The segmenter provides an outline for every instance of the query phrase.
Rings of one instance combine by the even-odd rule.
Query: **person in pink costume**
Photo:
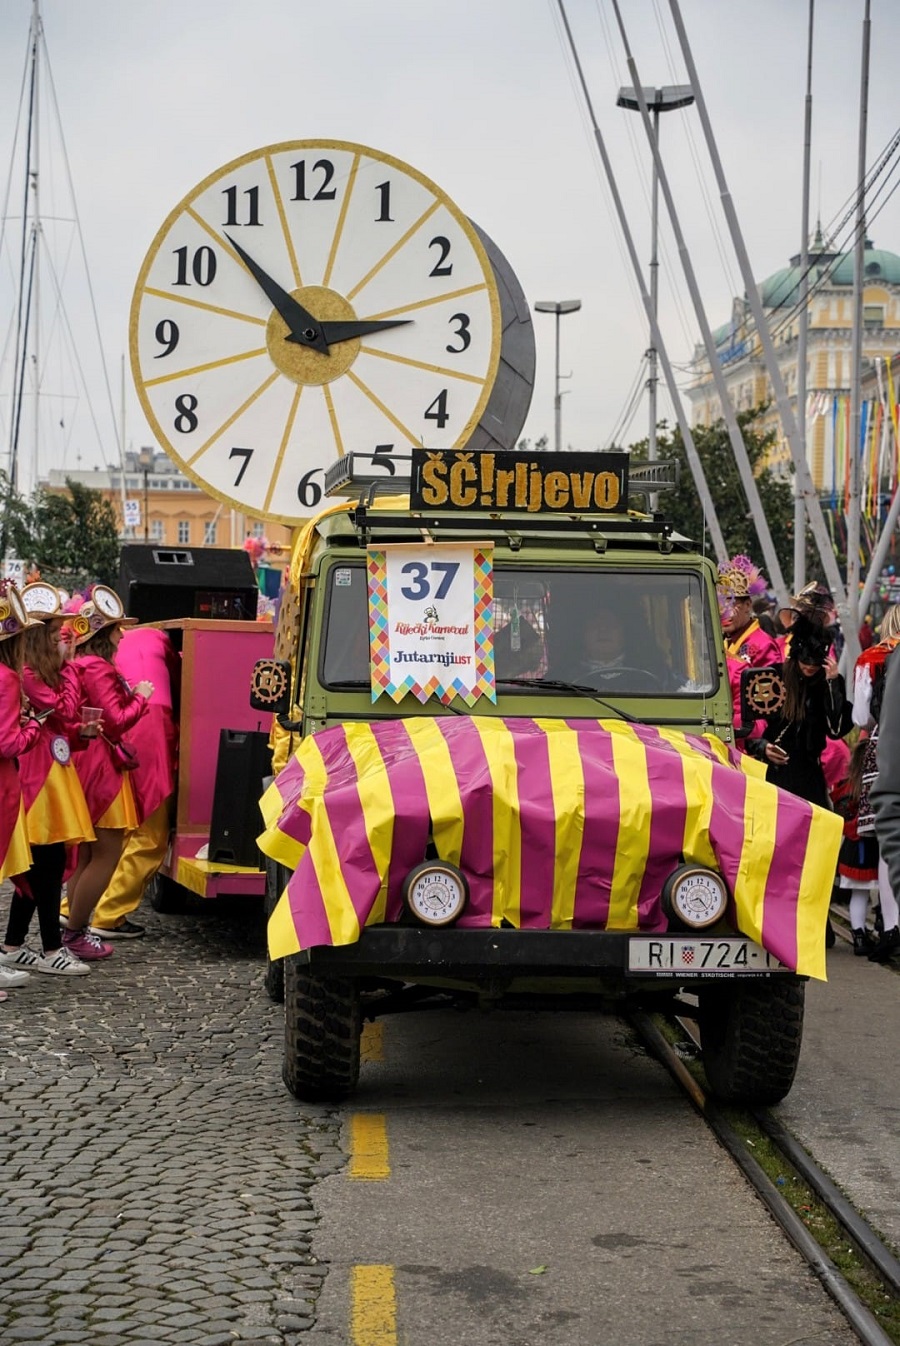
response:
[[[67,905],[63,943],[78,958],[93,960],[110,956],[114,949],[87,929],[94,909],[118,863],[126,833],[134,829],[139,821],[129,775],[120,764],[117,747],[147,710],[154,686],[147,680],[130,689],[112,662],[125,625],[135,624],[125,614],[117,594],[104,586],[96,585],[90,599],[70,621],[79,651],[76,663],[82,687],[84,716],[86,707],[102,711],[99,732],[90,732],[87,748],[76,754],[76,765],[97,839],[80,847],[77,864],[67,884]]]
[[[63,949],[60,922],[62,887],[68,849],[95,838],[88,808],[72,758],[72,744],[77,746],[82,687],[77,673],[69,661],[74,647],[60,638],[65,615],[61,611],[59,590],[41,581],[26,585],[21,595],[27,612],[37,622],[24,633],[22,683],[30,709],[41,720],[41,732],[34,747],[18,763],[32,862],[30,869],[13,877],[14,888],[4,942],[0,948],[0,964],[53,975],[76,976],[87,974],[89,967]],[[25,943],[35,911],[38,916],[42,953],[37,953]]]
[[[33,748],[41,732],[40,723],[25,706],[20,675],[22,655],[22,635],[33,623],[28,617],[17,587],[9,580],[0,580],[0,882],[31,867],[32,860],[17,762],[18,758]],[[6,999],[6,989],[27,982],[29,974],[23,969],[0,966],[0,999]]]
[[[119,672],[131,686],[148,679],[155,686],[154,695],[147,712],[132,728],[128,738],[139,763],[130,776],[140,825],[127,835],[116,870],[95,908],[90,929],[100,939],[135,938],[144,934],[144,928],[128,919],[140,904],[147,883],[161,866],[168,845],[172,801],[175,793],[177,762],[177,691],[180,680],[180,660],[166,631],[142,627],[125,633],[116,653],[115,663]]]
[[[733,722],[736,729],[741,726],[742,718],[740,691],[743,671],[748,667],[766,667],[781,664],[782,656],[778,641],[761,627],[753,611],[753,599],[766,592],[766,581],[754,564],[745,555],[736,555],[731,562],[720,564],[717,588],[725,647],[726,663],[733,700]]]

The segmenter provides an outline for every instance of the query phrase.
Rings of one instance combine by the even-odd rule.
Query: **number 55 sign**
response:
[[[445,703],[458,696],[471,706],[482,694],[495,701],[492,619],[492,551],[488,545],[445,544],[426,548],[418,544],[369,549],[367,556],[372,697],[374,702],[384,692],[398,702],[410,691],[423,703],[433,694]]]

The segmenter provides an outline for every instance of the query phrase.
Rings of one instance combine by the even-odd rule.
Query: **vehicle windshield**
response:
[[[554,681],[592,688],[605,697],[711,694],[717,687],[715,648],[701,574],[688,570],[614,570],[610,567],[535,570],[499,565],[495,568],[493,613],[495,674],[499,690],[513,695],[529,692],[529,682]],[[329,594],[320,674],[324,685],[369,684],[366,572],[362,563],[333,566],[328,575]]]

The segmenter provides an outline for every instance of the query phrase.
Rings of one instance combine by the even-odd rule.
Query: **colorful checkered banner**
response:
[[[470,900],[458,923],[461,928],[589,929],[659,933],[668,927],[660,901],[664,881],[682,861],[716,868],[732,892],[736,928],[802,975],[825,979],[825,926],[842,827],[840,818],[766,782],[761,764],[732,751],[712,735],[696,736],[619,721],[504,719],[490,716],[420,717],[336,726],[306,738],[261,800],[266,830],[258,841],[263,852],[293,872],[269,925],[269,949],[275,959],[315,946],[352,944],[365,926],[396,922],[403,916],[402,882],[433,840],[439,857],[462,868],[470,885]]]
[[[446,544],[431,546],[401,544],[367,550],[372,701],[386,693],[397,702],[410,692],[423,702],[433,695],[445,704],[457,696],[471,706],[482,695],[495,702],[492,614],[492,550],[488,544]]]

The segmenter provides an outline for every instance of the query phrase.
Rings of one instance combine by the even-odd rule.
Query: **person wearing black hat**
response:
[[[767,765],[767,780],[823,808],[830,808],[829,794],[820,759],[827,741],[844,738],[852,727],[852,708],[846,697],[844,683],[832,654],[830,634],[822,623],[798,612],[792,627],[788,654],[779,670],[785,693],[781,705],[765,717],[766,725],[763,736],[746,740],[747,750]]]

